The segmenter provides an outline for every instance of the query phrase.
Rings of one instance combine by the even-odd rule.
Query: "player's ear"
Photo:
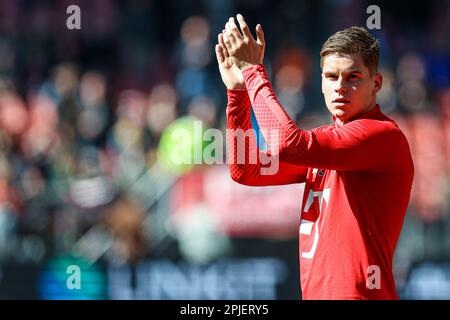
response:
[[[382,87],[382,86],[383,79],[381,73],[377,72],[374,76],[374,93],[376,93],[380,91]]]

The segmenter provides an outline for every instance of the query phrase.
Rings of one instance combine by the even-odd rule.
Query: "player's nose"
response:
[[[335,83],[335,92],[339,93],[347,91],[346,90],[346,85],[344,80],[343,77],[339,77],[339,78]]]

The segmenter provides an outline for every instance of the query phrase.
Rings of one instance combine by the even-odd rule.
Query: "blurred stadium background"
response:
[[[416,169],[413,193],[394,262],[398,291],[402,299],[450,299],[449,227],[450,121],[450,6],[448,1],[403,2],[342,0],[300,1],[278,0],[129,1],[109,0],[60,1],[0,0],[0,298],[41,299],[300,299],[297,245],[298,219],[303,185],[251,188],[239,185],[230,180],[227,165],[197,165],[174,170],[161,155],[171,147],[166,134],[190,119],[200,119],[205,127],[224,130],[226,98],[214,55],[216,36],[229,16],[242,13],[251,26],[261,23],[265,31],[267,44],[265,63],[280,101],[294,119],[305,129],[330,122],[320,91],[319,51],[321,45],[331,33],[348,26],[366,24],[368,5],[377,4],[381,9],[381,29],[371,31],[382,43],[381,71],[384,75],[384,85],[379,100],[383,110],[396,120],[407,135],[412,149]],[[75,3],[81,7],[81,30],[68,30],[66,7]],[[66,283],[70,264],[81,268],[81,289],[68,290]]]

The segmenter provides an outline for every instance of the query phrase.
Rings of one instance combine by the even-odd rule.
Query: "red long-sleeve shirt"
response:
[[[357,116],[340,127],[335,124],[322,126],[311,130],[301,130],[289,117],[276,98],[263,65],[258,65],[243,70],[247,91],[228,90],[227,123],[231,178],[240,183],[253,186],[273,185],[306,182],[300,216],[299,249],[302,295],[303,299],[398,299],[392,269],[392,261],[409,200],[413,177],[414,168],[407,140],[395,123],[382,113],[378,105],[370,112]],[[268,146],[268,151],[257,150],[254,134],[247,135],[249,144],[238,144],[234,133],[236,129],[251,129],[250,106],[252,106],[259,125]],[[263,174],[261,169],[270,165],[260,160],[268,157],[279,162],[278,172],[271,175]],[[237,161],[239,152],[246,153],[246,161]],[[259,156],[252,158],[251,154],[256,151]]]

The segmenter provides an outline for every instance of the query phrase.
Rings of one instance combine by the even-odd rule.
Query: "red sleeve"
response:
[[[250,116],[250,101],[246,90],[227,90],[228,97],[227,114],[227,141],[230,166],[230,173],[233,180],[242,184],[255,186],[281,185],[285,184],[300,183],[305,181],[307,168],[287,163],[279,160],[278,158],[258,149],[255,136],[255,132],[252,127]],[[274,161],[278,163],[276,167]]]
[[[276,98],[263,65],[256,65],[242,70],[250,99],[260,128],[268,144],[269,150],[273,155],[279,155],[280,160],[293,164],[317,168],[340,170],[375,170],[384,169],[391,165],[401,136],[401,131],[389,121],[380,121],[372,119],[358,119],[350,122],[341,127],[330,125],[306,131],[298,128],[293,120],[287,114]]]

